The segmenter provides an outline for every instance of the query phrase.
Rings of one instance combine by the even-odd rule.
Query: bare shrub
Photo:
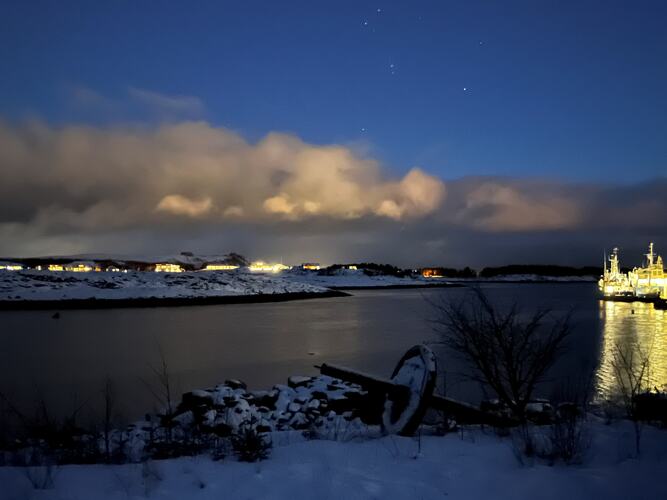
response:
[[[54,488],[57,471],[57,463],[54,457],[49,450],[45,450],[41,447],[37,446],[33,446],[16,456],[16,465],[22,466],[22,472],[35,490],[44,490]]]
[[[461,302],[433,304],[438,315],[435,322],[435,328],[440,337],[440,342],[464,359],[472,370],[467,376],[491,389],[502,403],[508,407],[521,421],[526,421],[526,406],[531,400],[535,389],[558,359],[562,353],[571,330],[570,314],[548,321],[549,310],[540,310],[524,317],[516,303],[506,311],[499,310],[479,288],[475,288]]]
[[[551,426],[550,438],[552,457],[553,460],[560,460],[567,464],[579,464],[583,462],[585,455],[591,444],[592,437],[584,415],[577,415],[568,413],[563,415],[557,415],[555,420]]]
[[[107,378],[105,382],[104,388],[102,393],[104,401],[104,414],[102,426],[102,433],[104,445],[104,451],[105,459],[107,463],[111,462],[112,456],[112,446],[113,418],[115,398],[114,390],[110,379]]]
[[[156,384],[141,379],[147,389],[151,393],[162,409],[162,425],[166,430],[166,437],[167,443],[171,443],[173,439],[173,434],[175,407],[174,405],[172,379],[165,356],[161,348],[159,349],[160,359],[160,363],[158,367],[150,367],[155,377]]]
[[[39,396],[37,408],[32,416],[23,412],[13,405],[9,401],[4,395],[0,396],[16,419],[18,423],[13,440],[14,458],[18,465],[35,465],[75,463],[93,463],[99,460],[99,451],[94,439],[90,439],[91,433],[79,424],[79,415],[87,403],[74,402],[75,407],[70,413],[64,416],[59,416],[54,413],[43,396]],[[27,453],[27,458],[21,455],[21,449]]]
[[[591,365],[584,365],[577,376],[567,378],[561,382],[554,392],[552,399],[557,405],[550,431],[550,438],[552,449],[552,461],[559,460],[568,465],[582,463],[591,444],[592,437],[587,418],[587,410],[595,383],[595,367]]]
[[[23,468],[24,474],[34,489],[41,490],[53,489],[55,485],[56,467],[54,464],[47,464],[43,465],[30,465]]]
[[[644,351],[638,344],[634,343],[623,345],[617,343],[614,347],[611,362],[616,384],[616,393],[610,395],[610,399],[619,403],[625,411],[627,417],[632,420],[635,440],[635,451],[638,456],[641,450],[641,439],[643,428],[643,423],[638,412],[637,403],[637,396],[650,390],[650,361],[649,353]]]

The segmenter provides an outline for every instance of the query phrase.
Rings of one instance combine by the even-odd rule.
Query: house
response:
[[[64,266],[64,271],[75,272],[90,272],[94,270],[95,263],[89,262],[74,262]]]
[[[423,268],[421,271],[422,276],[426,278],[440,278],[444,277],[444,273],[442,268]]]
[[[177,264],[165,263],[156,263],[154,271],[156,272],[160,272],[179,273],[185,271],[181,266]]]
[[[285,270],[290,269],[290,267],[283,264],[273,263],[266,263],[263,261],[256,261],[251,264],[248,268],[251,272],[269,272],[276,273]]]

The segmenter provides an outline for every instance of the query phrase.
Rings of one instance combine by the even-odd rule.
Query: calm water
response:
[[[147,385],[155,386],[153,367],[159,366],[162,352],[177,392],[212,386],[228,378],[240,378],[256,389],[267,388],[293,374],[316,374],[313,365],[325,362],[337,363],[387,376],[403,352],[416,343],[436,339],[432,327],[433,311],[430,301],[458,299],[468,292],[463,288],[450,289],[359,291],[350,297],[281,303],[169,308],[63,311],[60,319],[52,319],[53,311],[0,312],[0,389],[15,405],[27,408],[40,397],[56,412],[67,412],[85,402],[93,409],[101,402],[101,390],[107,377],[113,382],[119,412],[132,419],[153,408],[155,403]],[[598,365],[602,386],[610,384],[609,352],[616,343],[635,339],[652,348],[654,380],[667,383],[667,321],[664,311],[656,311],[649,305],[598,302],[594,284],[492,284],[484,287],[494,300],[505,305],[517,300],[526,310],[547,307],[557,314],[574,309],[575,329],[567,357],[554,369],[553,378],[541,390],[547,396],[566,376],[577,377]],[[447,370],[447,394],[475,402],[482,396],[477,388],[457,375],[461,368],[455,359],[444,359],[440,365]]]

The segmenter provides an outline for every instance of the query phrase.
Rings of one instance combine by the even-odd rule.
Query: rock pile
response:
[[[279,384],[267,391],[249,391],[243,382],[236,380],[228,380],[212,389],[200,390],[185,393],[175,412],[169,419],[183,428],[196,427],[201,431],[225,437],[230,435],[242,426],[251,425],[261,432],[310,429],[326,425],[327,421],[342,417],[350,421],[358,418],[367,425],[379,423],[382,402],[373,401],[360,386],[323,375],[313,377],[291,376],[286,385]]]

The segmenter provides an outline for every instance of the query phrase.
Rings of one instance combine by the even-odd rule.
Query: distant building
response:
[[[94,263],[86,262],[75,262],[73,263],[67,264],[64,268],[65,271],[74,272],[90,272],[94,270]]]
[[[204,268],[203,270],[208,271],[221,271],[234,270],[239,268],[239,266],[237,265],[225,264],[207,264]]]
[[[302,269],[307,270],[319,270],[321,269],[321,265],[318,263],[303,263],[301,267]]]
[[[23,269],[22,265],[11,262],[0,262],[0,271],[19,271]]]
[[[185,271],[181,266],[177,264],[165,263],[156,263],[154,271],[156,272],[160,272],[179,273]]]
[[[423,268],[421,271],[422,276],[426,278],[440,278],[444,277],[443,270],[442,268]]]
[[[49,264],[48,266],[48,270],[51,271],[58,271],[56,272],[64,271],[65,269],[63,265],[59,264]]]
[[[281,263],[267,263],[263,261],[256,261],[251,264],[248,268],[251,272],[268,272],[275,273],[286,270],[291,268]]]

